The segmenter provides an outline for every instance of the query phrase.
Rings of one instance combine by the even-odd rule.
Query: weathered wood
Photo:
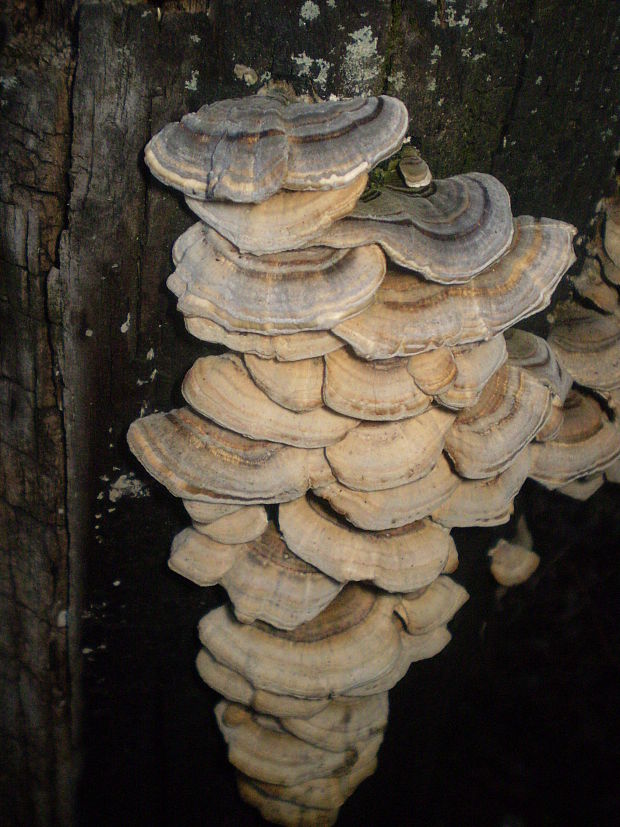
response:
[[[0,766],[0,811],[18,824],[49,825],[71,822],[74,747],[72,706],[75,687],[75,616],[66,610],[74,601],[70,576],[65,491],[66,479],[59,330],[48,301],[47,284],[64,218],[69,141],[69,102],[72,65],[68,40],[61,31],[56,44],[46,43],[39,29],[26,39],[16,35],[0,60],[0,259],[0,417],[0,629],[0,736],[3,745]]]
[[[438,176],[474,169],[495,172],[512,193],[515,210],[573,220],[583,228],[605,184],[617,139],[617,13],[605,0],[567,4],[559,0],[471,1],[369,0],[305,3],[298,0],[176,0],[157,5],[119,0],[97,3],[47,0],[32,5],[15,0],[3,14],[0,80],[0,286],[0,405],[2,412],[0,494],[0,720],[7,747],[0,806],[17,824],[70,825],[70,754],[78,672],[75,660],[80,583],[84,589],[85,764],[83,806],[92,823],[118,824],[119,803],[125,795],[123,821],[196,824],[208,806],[211,823],[258,823],[258,817],[238,801],[211,713],[214,697],[193,676],[194,624],[222,596],[218,590],[196,590],[164,569],[171,538],[188,521],[181,508],[155,486],[127,455],[125,430],[137,415],[178,404],[180,379],[195,357],[209,350],[186,334],[165,286],[173,240],[194,221],[179,196],[153,181],[143,165],[142,148],[152,133],[202,103],[252,92],[266,76],[289,79],[301,91],[341,95],[384,91],[402,97],[411,112],[411,134]],[[366,793],[342,812],[342,823],[379,823],[381,797],[369,781]],[[432,681],[454,678],[475,635],[454,642],[439,665],[420,669]],[[463,625],[477,628],[489,595],[483,591],[465,608]],[[404,703],[417,678],[411,677],[394,694]],[[397,726],[413,736],[404,713],[396,714]],[[388,784],[380,769],[376,784]]]

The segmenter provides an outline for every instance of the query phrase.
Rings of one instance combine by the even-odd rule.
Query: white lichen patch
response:
[[[146,355],[146,359],[147,361],[151,361],[153,360],[155,356],[155,352],[153,348],[152,347],[147,351]]]
[[[400,70],[395,73],[387,78],[388,82],[396,92],[400,92],[403,88],[405,84],[405,75],[404,71]]]
[[[326,3],[329,8],[335,9],[336,7],[336,0],[327,0],[327,3]]]
[[[68,618],[68,611],[65,609],[59,612],[57,616],[56,624],[58,628],[64,628],[67,626]]]
[[[195,34],[191,34],[189,37],[190,41],[198,45],[201,41],[201,37]]]
[[[120,327],[120,331],[124,334],[127,333],[130,327],[131,313],[128,312],[126,319],[122,324]]]
[[[136,478],[132,471],[128,474],[121,474],[109,488],[108,495],[110,502],[116,502],[123,497],[129,497],[133,498],[150,496],[150,490],[146,485]]]
[[[310,22],[316,19],[320,14],[320,9],[318,5],[310,0],[306,0],[301,7],[299,25],[301,26],[305,26],[307,22]]]
[[[432,65],[436,64],[439,60],[441,58],[442,54],[440,46],[437,43],[433,48],[431,52],[431,59],[430,61]]]
[[[353,95],[368,94],[372,92],[372,87],[379,75],[381,67],[381,61],[377,48],[377,37],[373,36],[371,26],[366,26],[348,35],[352,42],[347,45],[343,62],[343,74],[345,93]]]
[[[198,87],[199,70],[195,69],[191,71],[191,78],[185,81],[185,89],[189,91],[197,91]]]
[[[434,77],[429,79],[427,83],[427,91],[432,92],[436,91],[437,85],[436,80]]]
[[[93,336],[94,334],[93,330],[89,328],[87,328],[84,335],[89,338]]]
[[[442,12],[436,11],[432,21],[435,26],[454,28],[456,27],[465,28],[469,27],[470,19],[466,13],[460,19],[457,15],[457,11],[454,7],[455,0],[445,0]]]
[[[296,67],[296,74],[300,77],[309,77],[315,85],[323,88],[326,86],[329,72],[332,67],[331,63],[321,58],[314,58],[309,56],[304,52],[297,55],[291,55],[291,58]]]
[[[251,67],[237,63],[234,67],[233,71],[236,78],[245,82],[249,86],[255,85],[258,81],[258,76],[256,71]]]
[[[535,85],[540,86],[542,83],[543,77],[540,75],[536,77]]]
[[[9,90],[15,88],[18,82],[17,76],[9,76],[5,77],[0,77],[0,87],[5,90]]]

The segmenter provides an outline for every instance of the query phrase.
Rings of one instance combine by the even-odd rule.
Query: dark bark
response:
[[[127,454],[125,430],[136,416],[179,403],[178,383],[194,357],[206,350],[186,334],[165,287],[172,242],[192,221],[180,198],[154,181],[145,170],[141,151],[150,135],[168,121],[217,98],[246,94],[256,89],[235,76],[236,63],[323,95],[386,91],[404,98],[411,115],[411,134],[438,176],[475,168],[495,172],[511,190],[515,211],[566,218],[583,229],[608,179],[618,141],[617,7],[603,0],[567,4],[558,0],[451,2],[350,0],[333,4],[316,0],[320,13],[314,20],[301,17],[301,1],[236,0],[179,0],[167,3],[80,2],[11,0],[1,19],[0,98],[1,355],[2,457],[0,500],[1,733],[6,745],[0,808],[16,824],[69,825],[79,714],[78,623],[83,619],[88,823],[189,823],[208,805],[213,823],[259,820],[234,800],[233,783],[210,712],[214,696],[193,677],[194,625],[204,610],[222,600],[218,590],[196,590],[165,571],[169,540],[184,520],[180,507],[154,485]],[[455,672],[486,608],[490,589],[480,589],[461,626],[460,657],[425,668],[429,684]],[[121,818],[116,808],[124,792],[128,802]],[[208,790],[191,798],[191,784]]]

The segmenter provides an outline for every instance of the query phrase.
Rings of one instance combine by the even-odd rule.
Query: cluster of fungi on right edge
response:
[[[510,519],[513,499],[528,476],[546,480],[547,458],[563,428],[563,406],[572,381],[543,340],[521,330],[502,335],[517,322],[546,307],[557,284],[574,260],[572,227],[560,221],[512,216],[508,193],[494,177],[476,172],[437,181],[414,149],[405,146],[398,163],[388,164],[379,184],[368,185],[369,170],[401,150],[409,122],[405,105],[390,96],[312,103],[275,84],[256,96],[216,102],[162,129],[146,146],[146,161],[156,178],[180,190],[199,219],[173,245],[174,271],[168,281],[189,332],[202,340],[227,346],[228,352],[197,359],[181,386],[187,407],[140,418],[129,428],[129,446],[147,470],[184,503],[193,524],[173,540],[170,568],[201,586],[223,584],[231,602],[202,617],[197,665],[201,678],[224,697],[215,713],[238,776],[239,793],[269,820],[284,825],[333,825],[343,802],[374,769],[387,720],[387,694],[414,661],[434,656],[450,641],[447,623],[467,599],[467,592],[449,576],[459,563],[450,527],[496,525]]]

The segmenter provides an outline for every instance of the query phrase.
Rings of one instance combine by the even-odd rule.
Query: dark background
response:
[[[166,570],[170,538],[187,522],[182,509],[132,461],[125,445],[126,428],[136,416],[178,404],[180,378],[205,347],[188,336],[164,286],[173,240],[193,221],[179,197],[149,177],[142,161],[143,144],[165,123],[206,102],[254,91],[233,72],[237,63],[325,95],[387,92],[403,98],[411,115],[410,133],[437,176],[475,169],[497,174],[512,194],[514,212],[567,219],[585,232],[598,200],[608,190],[618,147],[618,3],[529,0],[370,2],[316,0],[321,14],[313,21],[302,20],[302,1],[187,0],[153,3],[8,0],[0,10],[0,396],[3,423],[0,436],[0,822],[19,825],[259,824],[257,813],[240,803],[211,710],[216,697],[194,675],[197,621],[224,593],[198,589]],[[462,562],[457,575],[472,595],[453,623],[454,640],[440,656],[415,667],[392,692],[390,722],[376,775],[363,784],[341,812],[341,824],[516,825],[613,824],[617,814],[618,740],[614,714],[618,667],[618,491],[608,485],[582,505],[528,483],[517,507],[526,511],[542,563],[533,580],[499,598],[486,566],[485,549],[503,530],[455,531]]]

